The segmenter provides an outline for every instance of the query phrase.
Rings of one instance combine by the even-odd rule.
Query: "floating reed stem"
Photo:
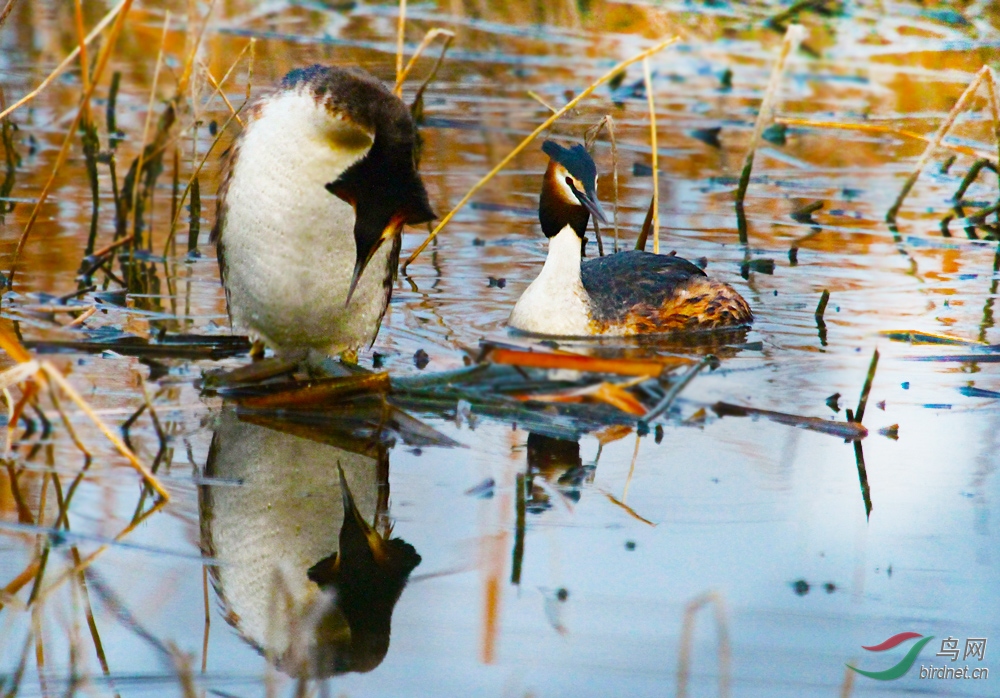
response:
[[[547,119],[530,134],[488,173],[476,183],[446,216],[438,224],[424,241],[406,260],[400,269],[404,274],[408,267],[440,232],[443,228],[472,197],[480,189],[521,152],[540,134],[550,127],[555,121],[590,95],[599,87],[610,80],[618,73],[635,63],[656,54],[677,41],[679,37],[672,37],[616,65]]]

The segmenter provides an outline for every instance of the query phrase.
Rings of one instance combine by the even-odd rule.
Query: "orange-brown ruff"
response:
[[[726,283],[710,279],[699,267],[675,255],[660,255],[639,251],[628,251],[589,260],[583,263],[581,269],[582,282],[591,300],[590,315],[594,334],[627,335],[666,333],[689,330],[709,330],[750,324],[753,320],[752,310],[742,296]]]

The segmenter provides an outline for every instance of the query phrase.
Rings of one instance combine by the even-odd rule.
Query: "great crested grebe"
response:
[[[250,109],[247,123],[225,159],[213,232],[232,325],[280,353],[309,348],[326,354],[353,353],[374,341],[389,300],[398,264],[403,224],[422,224],[435,218],[415,162],[416,128],[407,106],[378,80],[361,69],[316,66],[290,71],[275,92],[260,98]]]
[[[581,262],[589,218],[592,213],[601,223],[608,223],[596,195],[597,173],[595,163],[581,144],[566,148],[547,140],[541,148],[550,159],[543,181],[538,213],[543,232],[549,240],[549,251],[541,272],[519,298],[507,322],[511,328],[528,333],[553,336],[636,335],[735,327],[752,323],[753,315],[748,303],[729,285],[709,278],[699,267],[681,257],[630,250]]]

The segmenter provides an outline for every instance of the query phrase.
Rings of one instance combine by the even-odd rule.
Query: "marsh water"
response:
[[[200,385],[203,372],[250,363],[245,351],[175,355],[156,340],[168,335],[226,337],[230,331],[214,248],[209,244],[220,153],[239,128],[232,121],[199,176],[201,216],[190,255],[188,211],[172,212],[174,143],[181,190],[230,115],[199,67],[146,216],[153,244],[137,251],[146,284],[127,291],[102,271],[72,303],[98,310],[78,324],[50,307],[77,290],[92,219],[92,193],[78,137],[43,204],[2,307],[3,323],[63,372],[113,430],[128,425],[129,444],[171,493],[163,506],[82,412],[64,400],[71,424],[94,455],[88,462],[47,400],[50,432],[29,409],[0,472],[0,673],[5,691],[23,695],[212,695],[755,696],[998,695],[1000,638],[1000,370],[994,312],[1000,264],[996,231],[967,217],[997,200],[997,177],[987,167],[968,189],[960,213],[951,199],[976,158],[941,147],[930,161],[891,226],[883,220],[926,144],[900,135],[793,125],[760,143],[747,196],[745,243],[737,231],[734,192],[763,93],[782,40],[781,3],[499,2],[410,2],[406,35],[408,56],[432,26],[455,32],[447,57],[424,94],[421,173],[440,216],[551,112],[528,92],[558,108],[617,63],[675,33],[681,41],[650,59],[657,128],[662,251],[707,261],[707,271],[741,291],[757,317],[750,332],[711,344],[720,366],[697,375],[664,416],[648,424],[624,413],[601,424],[528,401],[520,414],[477,413],[474,399],[431,411],[410,405],[393,430],[359,429],[350,420],[249,418]],[[982,64],[997,66],[1000,17],[989,3],[848,2],[834,12],[802,11],[810,35],[789,61],[778,95],[779,117],[884,125],[931,136]],[[546,255],[535,212],[545,159],[537,140],[472,199],[398,281],[380,335],[358,364],[402,377],[462,369],[486,342],[536,343],[508,335],[504,320]],[[292,68],[318,62],[359,65],[390,82],[394,79],[397,4],[226,0],[213,4],[198,56],[219,79],[253,38],[252,93],[261,94]],[[102,149],[109,149],[105,112],[111,71],[121,72],[116,108],[118,179],[140,150],[149,106],[154,108],[147,141],[183,73],[185,52],[211,4],[136,2],[91,104]],[[82,74],[77,62],[11,118],[13,153],[0,230],[0,268],[8,276],[15,249],[79,106]],[[621,248],[634,246],[652,194],[649,110],[640,63],[556,123],[549,136],[576,142],[606,114],[615,120]],[[29,92],[78,44],[72,2],[19,0],[0,32],[0,82],[7,105]],[[348,584],[333,561],[350,526],[338,463],[362,519],[393,540],[394,575]],[[718,416],[717,402],[841,423],[856,406],[876,348],[879,353],[860,442],[764,417]],[[997,160],[984,84],[945,142]],[[863,650],[903,631],[933,636],[907,674],[885,682],[850,672],[845,663],[876,673],[900,663],[912,642],[882,652]],[[671,341],[602,343],[602,356],[701,356],[710,349]],[[114,239],[114,195],[108,167],[100,162],[97,249]],[[612,148],[604,131],[593,148],[605,210],[613,210]],[[989,669],[986,679],[921,679],[930,665]],[[938,656],[947,640],[987,639],[984,656]],[[234,106],[245,99],[248,75],[245,55],[223,89]],[[432,47],[403,88],[408,103],[434,61]],[[114,4],[87,1],[82,16],[89,31]],[[317,676],[301,678],[295,652],[314,652]],[[161,256],[173,215],[180,220],[177,246]],[[149,340],[159,351],[129,351],[125,336]],[[407,229],[404,256],[424,240],[425,230]],[[162,68],[150,99],[168,9]],[[564,341],[559,348],[590,354],[595,346]],[[814,315],[824,289],[831,294],[822,322]],[[66,507],[67,487],[88,466]]]

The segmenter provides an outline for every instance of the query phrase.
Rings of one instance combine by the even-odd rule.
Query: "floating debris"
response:
[[[736,405],[724,402],[717,402],[711,407],[719,417],[732,416],[757,416],[766,418],[774,422],[807,429],[839,437],[849,441],[864,439],[868,434],[867,428],[857,422],[837,422],[814,417],[808,417]]]

